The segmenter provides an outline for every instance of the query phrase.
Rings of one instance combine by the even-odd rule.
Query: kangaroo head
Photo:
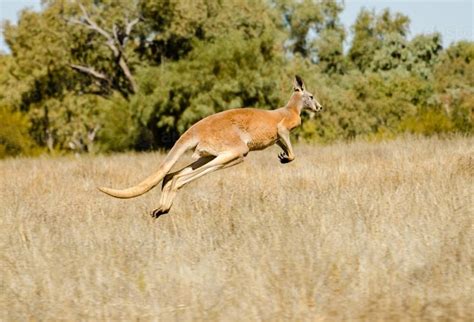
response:
[[[318,112],[323,109],[322,105],[319,103],[312,93],[306,91],[305,87],[304,82],[300,76],[296,75],[294,81],[294,91],[292,97],[301,102],[302,104],[301,108],[304,109],[310,110],[314,112]]]

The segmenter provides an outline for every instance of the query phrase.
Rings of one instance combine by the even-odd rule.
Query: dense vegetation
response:
[[[4,35],[11,52],[0,55],[0,156],[64,151],[87,152],[142,150],[167,147],[191,124],[205,116],[225,109],[246,106],[273,108],[283,105],[289,94],[292,74],[299,73],[326,108],[325,112],[304,123],[297,135],[299,139],[327,142],[337,139],[350,139],[355,137],[384,138],[407,132],[427,135],[454,132],[472,134],[474,107],[474,42],[462,41],[443,49],[440,34],[417,35],[408,39],[409,18],[386,10],[380,13],[362,9],[354,25],[347,31],[338,19],[344,4],[334,0],[311,1],[267,0],[162,0],[84,0],[82,5],[70,0],[44,0],[41,12],[22,11],[17,25],[4,22]],[[344,49],[350,32],[352,41]]]

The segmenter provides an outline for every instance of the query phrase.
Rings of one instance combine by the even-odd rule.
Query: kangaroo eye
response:
[[[310,99],[313,100],[314,99],[313,95],[310,95]]]

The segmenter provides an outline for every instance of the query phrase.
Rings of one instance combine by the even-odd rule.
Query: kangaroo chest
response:
[[[301,125],[301,119],[299,115],[291,115],[289,116],[284,118],[282,122],[282,125],[290,131],[291,131],[295,128]]]

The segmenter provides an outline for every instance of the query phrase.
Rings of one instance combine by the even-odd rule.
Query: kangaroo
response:
[[[251,151],[264,149],[276,143],[284,150],[277,156],[282,164],[293,161],[295,157],[290,140],[290,131],[297,127],[301,124],[300,112],[305,109],[318,112],[324,108],[314,97],[312,93],[307,92],[302,78],[296,75],[294,81],[294,87],[293,92],[286,106],[273,110],[265,110],[250,108],[230,109],[207,117],[199,121],[189,128],[176,142],[157,171],[140,183],[135,186],[122,190],[100,187],[99,190],[111,196],[118,198],[131,198],[139,196],[152,189],[163,180],[159,207],[153,211],[151,215],[156,218],[169,212],[178,190],[187,184],[209,173],[236,165],[243,162],[245,156]],[[171,173],[171,168],[184,153],[194,148],[193,158],[197,161],[179,170]]]

